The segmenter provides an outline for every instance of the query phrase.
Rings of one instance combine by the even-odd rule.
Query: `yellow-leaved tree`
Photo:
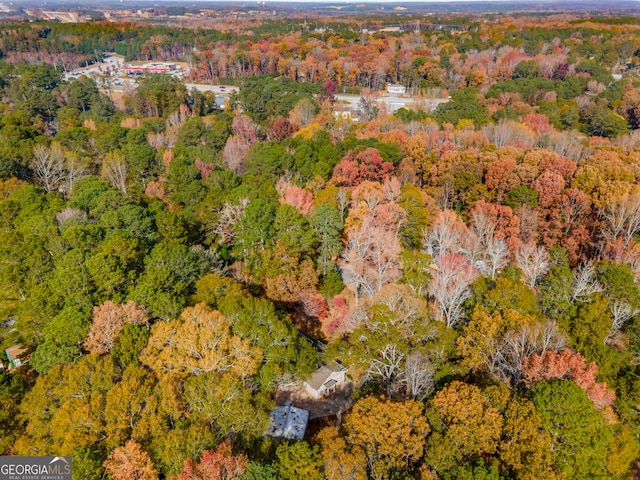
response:
[[[233,334],[231,330],[231,321],[219,312],[201,303],[193,307],[186,308],[179,319],[168,322],[159,322],[154,325],[147,347],[141,353],[140,360],[159,374],[166,373],[177,375],[196,375],[200,373],[229,373],[242,378],[255,374],[262,359],[262,350],[258,347],[252,346],[249,341]]]
[[[369,476],[377,480],[387,478],[394,472],[402,472],[412,469],[423,456],[426,438],[430,431],[429,425],[423,414],[424,407],[422,403],[412,400],[401,402],[395,402],[387,399],[370,396],[359,400],[345,420],[344,427],[346,434],[346,441],[354,453],[353,459],[355,472],[359,471],[357,463],[359,457],[364,456]]]

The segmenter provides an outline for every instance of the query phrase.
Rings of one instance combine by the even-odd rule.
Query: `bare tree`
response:
[[[509,378],[514,381],[518,381],[520,377],[520,369],[525,359],[534,354],[542,355],[546,351],[558,352],[566,348],[567,344],[567,340],[559,330],[555,322],[548,321],[543,325],[537,324],[533,325],[525,324],[521,326],[518,330],[509,331],[499,347],[499,360],[496,364],[496,369],[495,373],[503,378]]]
[[[550,150],[564,157],[568,157],[575,161],[581,160],[585,154],[585,149],[583,145],[586,138],[585,136],[576,131],[563,131],[544,137],[544,141],[541,146]]]
[[[444,210],[437,217],[431,229],[424,233],[424,250],[435,259],[442,254],[452,253],[456,254],[463,251],[465,242],[469,235],[469,230],[453,211],[449,210]]]
[[[340,213],[340,218],[344,220],[346,210],[348,206],[348,193],[346,189],[340,188],[336,194],[336,198],[338,202],[338,206]]]
[[[249,203],[249,199],[243,196],[236,205],[226,201],[218,216],[218,220],[211,229],[211,232],[218,236],[220,243],[229,244],[233,244],[234,241],[238,234],[235,227],[240,221],[243,218],[245,210]]]
[[[503,239],[499,239],[491,238],[487,243],[485,247],[485,257],[480,265],[476,265],[482,274],[494,279],[501,270],[508,265],[509,259],[509,250],[506,241]]]
[[[34,156],[32,163],[34,174],[38,182],[47,193],[55,190],[59,187],[66,177],[65,162],[65,153],[62,147],[58,143],[54,142],[49,148],[42,145],[36,145],[33,150]]]
[[[74,152],[68,152],[66,156],[66,173],[67,185],[66,189],[68,194],[71,194],[74,186],[76,182],[87,174],[87,162],[82,159]]]
[[[385,198],[387,202],[394,202],[399,197],[401,188],[402,186],[400,182],[397,177],[393,176],[385,180],[382,186],[383,191]]]
[[[435,383],[435,370],[431,361],[427,356],[416,350],[409,355],[406,359],[404,369],[401,375],[401,382],[405,387],[407,396],[420,401],[424,400],[431,392]]]
[[[301,127],[305,127],[310,124],[315,116],[316,108],[312,102],[308,98],[304,98],[298,101],[291,112],[289,117],[291,122],[300,126]]]
[[[495,238],[495,232],[497,225],[493,217],[485,211],[480,210],[473,213],[471,230],[466,242],[464,252],[472,263],[482,275],[488,276],[494,279],[496,274],[508,264],[509,251],[505,240]]]
[[[239,136],[230,136],[228,139],[223,150],[222,156],[223,160],[230,170],[238,174],[243,173],[245,169],[244,161],[249,150],[250,145]]]
[[[487,138],[489,142],[494,144],[499,147],[504,146],[516,141],[523,142],[526,144],[533,144],[534,136],[532,132],[521,124],[515,121],[503,119],[496,124],[490,124],[483,128],[482,131]]]
[[[550,259],[548,252],[543,246],[537,246],[532,242],[520,244],[515,254],[516,263],[526,278],[529,287],[534,288],[539,279],[548,271]]]
[[[376,221],[378,217],[371,215],[367,215],[360,226],[351,229],[348,241],[339,264],[342,270],[344,282],[355,292],[357,305],[361,291],[370,297],[378,292],[384,285],[397,279],[400,275],[398,256],[401,250],[397,229],[392,231],[384,225],[379,225]]]
[[[67,207],[61,211],[56,214],[56,220],[59,226],[60,226],[66,221],[70,219],[78,219],[79,221],[83,221],[87,219],[87,214],[83,211],[75,208]]]
[[[349,239],[338,265],[342,268],[342,276],[345,284],[351,288],[355,294],[356,306],[358,303],[361,291],[370,296],[374,294],[374,282],[373,273],[367,260],[371,244],[371,238],[370,233],[361,228],[357,228],[349,234]]]
[[[107,154],[102,162],[101,175],[104,179],[108,180],[112,185],[124,193],[127,194],[127,188],[126,184],[129,167],[124,157],[118,150]]]
[[[435,303],[436,309],[436,317],[439,321],[443,321],[447,326],[453,328],[463,316],[462,304],[471,295],[470,286],[477,277],[477,271],[467,260],[463,255],[455,254],[439,255],[435,262],[435,271],[428,287],[428,293]]]
[[[612,243],[619,238],[622,240],[625,250],[635,235],[640,232],[640,194],[629,194],[619,198],[606,207],[601,213],[601,216],[605,222],[607,227],[602,234],[606,240]]]
[[[522,242],[536,242],[539,235],[538,220],[538,216],[535,210],[528,205],[524,204],[514,208],[514,214],[520,218],[520,233],[519,237]]]
[[[581,264],[580,267],[573,271],[572,296],[572,301],[587,302],[592,295],[604,291],[604,287],[595,277],[595,266],[593,262]]]
[[[608,343],[613,339],[615,335],[624,325],[628,321],[636,315],[640,314],[640,310],[631,305],[628,301],[620,299],[610,299],[609,304],[609,308],[612,318],[612,324],[611,329],[603,342]]]
[[[372,378],[376,377],[381,379],[383,383],[389,386],[401,373],[403,360],[405,355],[398,351],[396,344],[386,344],[383,350],[378,349],[378,358],[376,358],[371,361],[366,373],[367,377]]]
[[[370,91],[367,89],[363,89],[360,99],[358,103],[358,109],[361,120],[366,121],[370,120],[376,116],[378,108],[376,103],[375,98],[370,95]]]

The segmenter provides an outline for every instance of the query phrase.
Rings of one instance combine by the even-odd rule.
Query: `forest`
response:
[[[636,17],[479,15],[431,18],[456,29],[380,31],[393,17],[311,19],[307,22],[277,20],[221,22],[218,31],[113,23],[4,23],[0,29],[0,347],[21,347],[23,366],[12,367],[3,353],[0,375],[0,454],[72,456],[74,480],[155,480],[400,480],[570,480],[635,478],[640,469],[640,23]],[[311,419],[303,441],[265,436],[278,391],[309,379],[320,366],[337,361],[344,366],[353,389],[349,408],[337,415]],[[239,86],[222,110],[213,93],[191,90],[172,75],[146,75],[117,102],[102,78],[64,78],[64,72],[96,61],[113,51],[133,60],[181,61],[190,65],[189,81]],[[392,113],[375,101],[390,83],[404,84],[414,103]],[[337,94],[347,91],[359,95],[358,118],[341,116]],[[432,109],[425,106],[433,98],[449,100]]]

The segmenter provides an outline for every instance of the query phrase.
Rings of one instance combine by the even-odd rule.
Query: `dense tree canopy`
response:
[[[3,354],[0,376],[0,454],[73,456],[74,479],[386,479],[624,479],[637,474],[640,390],[640,200],[639,87],[640,44],[635,17],[592,17],[582,11],[566,15],[433,15],[419,30],[416,15],[308,16],[296,11],[292,18],[235,15],[221,8],[215,31],[206,27],[207,14],[185,7],[152,8],[153,25],[89,22],[76,24],[3,21],[0,36],[0,337],[1,348],[21,347],[22,366],[14,367]],[[131,60],[180,61],[186,75],[146,75],[118,90],[104,70],[97,78],[62,74],[114,51]],[[271,409],[289,399],[312,410],[312,419],[302,441],[266,436]],[[296,395],[317,368],[336,360],[347,368],[347,385],[333,398],[303,401]],[[413,102],[393,113],[379,100],[387,83],[404,85]],[[188,88],[183,81],[235,85],[224,111],[216,106],[216,94]],[[188,13],[192,28],[163,27],[154,20]]]

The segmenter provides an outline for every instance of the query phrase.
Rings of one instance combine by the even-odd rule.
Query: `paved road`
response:
[[[224,94],[230,94],[238,91],[239,87],[233,86],[208,85],[202,84],[186,83],[185,85],[189,91],[195,88],[201,92],[211,91],[215,93]]]
[[[228,97],[230,94],[238,91],[238,87],[232,86],[226,86],[203,84],[185,83],[187,90],[190,91],[195,88],[201,92],[211,92]],[[134,88],[136,85],[136,78],[128,77],[123,78],[117,77],[108,79],[112,85],[111,89],[114,91],[121,91],[127,88]]]
[[[375,98],[375,101],[386,106],[389,112],[394,112],[401,108],[407,108],[417,100],[409,97],[398,97],[385,94]],[[352,108],[357,109],[360,99],[360,95],[354,95],[338,94],[336,96],[337,100],[346,104]],[[424,105],[431,107],[432,109],[438,106],[439,104],[448,102],[448,99],[430,99],[421,101]]]

